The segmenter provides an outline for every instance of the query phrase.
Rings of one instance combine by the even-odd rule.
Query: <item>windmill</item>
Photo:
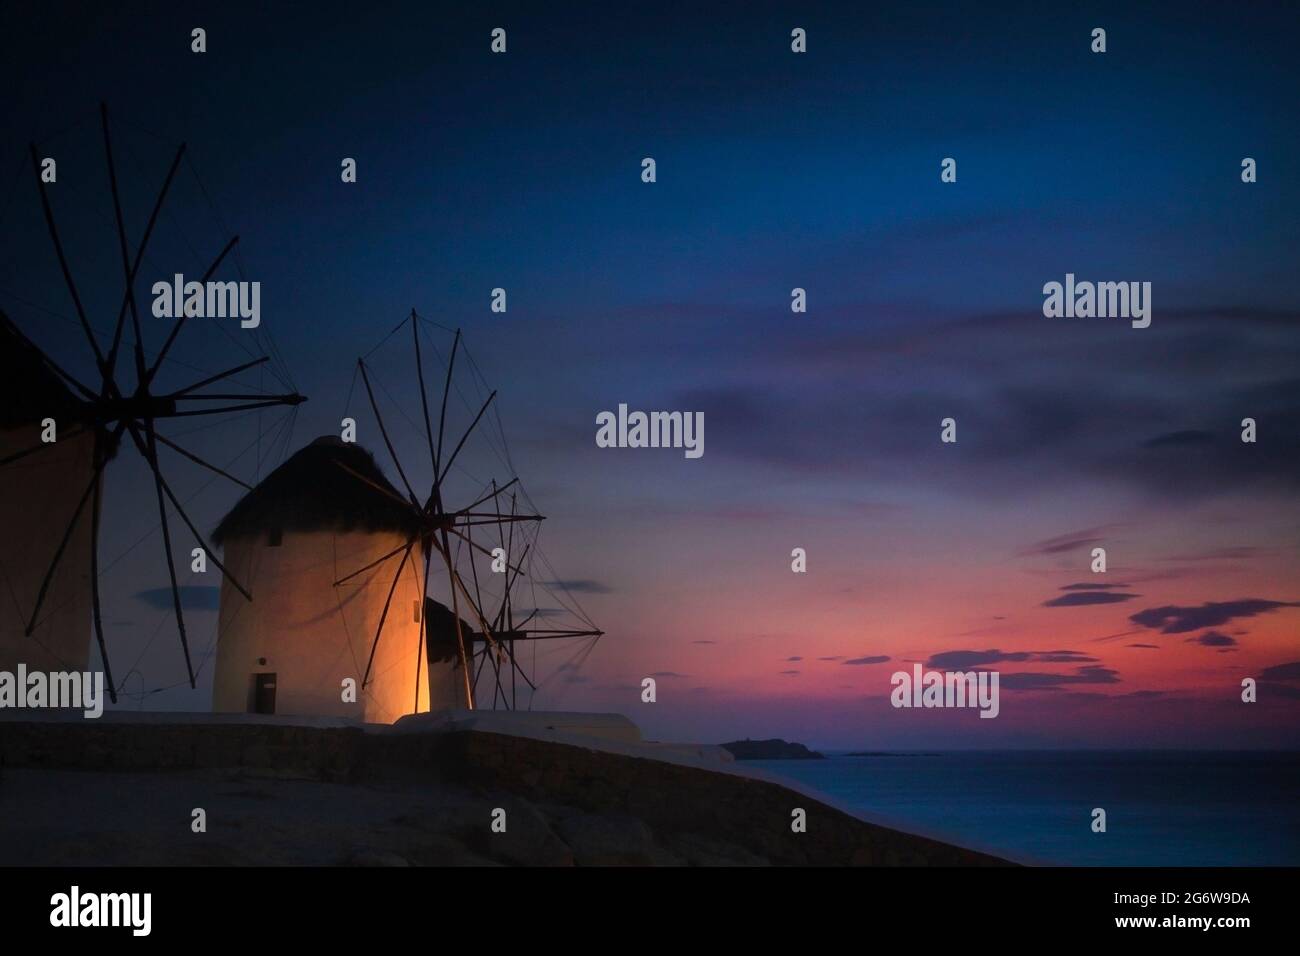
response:
[[[174,559],[168,505],[228,581],[251,599],[249,591],[232,577],[194,524],[165,473],[159,448],[164,448],[246,489],[251,486],[158,430],[161,423],[242,413],[273,407],[293,408],[306,400],[293,389],[278,394],[238,389],[213,391],[212,387],[273,361],[268,354],[175,387],[159,385],[161,371],[174,378],[177,369],[167,360],[188,322],[184,313],[175,319],[160,347],[147,348],[135,290],[146,252],[187,149],[183,142],[177,149],[134,250],[129,243],[106,105],[101,105],[99,117],[124,290],[106,349],[90,320],[58,229],[52,206],[50,185],[42,181],[41,155],[34,141],[29,148],[42,214],[77,321],[94,361],[94,377],[83,382],[45,351],[35,347],[41,363],[67,386],[76,404],[71,417],[94,436],[90,477],[63,529],[56,529],[59,541],[26,616],[25,633],[30,637],[41,621],[52,582],[88,506],[91,512],[89,553],[94,631],[112,701],[118,701],[103,626],[100,596],[100,522],[105,471],[124,445],[133,446],[152,475],[178,637],[183,651],[189,685],[196,688],[196,672],[189,645]],[[53,445],[41,441],[0,458],[0,468],[11,467],[49,453]],[[200,281],[207,284],[240,241],[234,235],[211,260]],[[123,351],[130,352],[126,373],[119,366]],[[125,340],[128,312],[132,334],[130,343]]]
[[[336,588],[400,554],[400,560],[389,591],[390,598],[409,560],[422,561],[426,595],[435,557],[446,573],[459,658],[469,707],[474,708],[478,684],[489,664],[494,688],[493,707],[504,701],[511,709],[517,705],[517,678],[521,676],[534,692],[539,686],[527,675],[517,653],[516,642],[561,637],[599,638],[603,633],[587,620],[584,627],[571,629],[527,627],[540,610],[516,623],[510,593],[529,577],[526,567],[537,558],[536,530],[544,519],[535,509],[521,514],[517,502],[522,489],[517,475],[504,482],[475,480],[478,488],[466,505],[449,506],[452,471],[462,469],[461,454],[472,435],[483,434],[485,415],[495,425],[497,458],[513,472],[494,405],[496,390],[470,401],[454,375],[459,355],[471,367],[470,383],[483,386],[482,376],[464,346],[460,330],[452,330],[423,318],[414,309],[381,343],[358,361],[353,389],[359,376],[382,441],[392,460],[406,497],[354,472],[354,476],[408,509],[415,528],[401,546],[336,580]],[[418,494],[407,475],[376,397],[374,371],[367,359],[389,340],[408,330],[415,364],[422,426],[403,412],[428,452],[430,477],[427,493]],[[435,432],[424,368],[425,345],[446,365]],[[488,610],[477,564],[486,557],[505,580],[496,610]],[[448,407],[453,391],[473,417],[453,447],[443,440],[449,434]],[[387,604],[376,629],[361,687],[366,686],[387,615]],[[453,334],[445,359],[435,343],[428,339],[430,328]],[[485,545],[481,536],[486,528],[496,528],[497,552]],[[519,560],[510,560],[517,530],[523,547]],[[461,617],[461,606],[477,629],[466,634]],[[509,511],[502,509],[502,495],[512,491]],[[508,670],[511,692],[507,694],[502,673]],[[425,640],[422,614],[420,646],[423,655]]]
[[[522,678],[532,693],[538,692],[539,685],[521,663],[517,642],[593,639],[582,655],[584,659],[604,632],[596,627],[581,606],[558,579],[540,547],[536,528],[530,541],[525,542],[516,568],[507,568],[505,584],[497,609],[491,620],[491,633],[495,641],[503,645],[510,668],[509,709],[518,709],[518,679]],[[517,514],[518,494],[512,491],[510,513],[497,523],[500,548],[509,555],[514,547],[515,522],[511,520]],[[486,633],[475,633],[474,640],[482,645],[478,653],[479,663],[475,681],[476,686],[493,649]],[[521,619],[515,619],[514,596],[525,585],[529,586],[532,608],[523,610]],[[558,614],[566,614],[575,620],[576,626],[542,627],[547,619]],[[539,588],[562,608],[541,607],[536,592]],[[498,679],[494,685],[494,709],[499,696],[506,697],[504,687]],[[493,500],[499,510],[499,493],[493,481]],[[546,579],[533,570],[549,574]],[[474,578],[477,589],[478,581],[476,573]]]

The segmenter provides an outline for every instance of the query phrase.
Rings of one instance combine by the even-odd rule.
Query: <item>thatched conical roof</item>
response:
[[[214,530],[212,537],[217,545],[238,537],[256,537],[276,532],[347,531],[393,531],[410,534],[417,526],[410,507],[373,486],[368,481],[401,497],[382,472],[369,450],[327,435],[299,450],[239,501]]]

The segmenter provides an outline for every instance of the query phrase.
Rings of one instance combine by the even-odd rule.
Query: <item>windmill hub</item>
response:
[[[445,514],[430,515],[426,520],[431,530],[438,532],[450,532],[456,525],[456,514]]]
[[[96,410],[101,422],[141,421],[171,417],[176,413],[176,401],[171,398],[143,393],[126,397],[106,400],[97,405]]]

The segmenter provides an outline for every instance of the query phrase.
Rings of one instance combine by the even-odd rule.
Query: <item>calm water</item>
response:
[[[829,754],[826,760],[745,762],[814,788],[867,815],[909,829],[1025,862],[1078,865],[1183,866],[1300,865],[1300,754],[1252,752],[1016,752],[1004,751],[854,757]],[[1095,806],[1107,810],[1107,833],[1091,833],[1091,811]]]

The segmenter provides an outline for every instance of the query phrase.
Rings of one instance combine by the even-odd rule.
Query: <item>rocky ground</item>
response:
[[[264,772],[234,769],[181,772],[95,772],[21,769],[7,770],[0,782],[0,865],[369,865],[373,866],[750,864],[765,862],[737,845],[684,837],[656,837],[643,821],[627,815],[589,813],[562,805],[539,804],[505,792],[471,790],[444,784],[346,784],[278,777]],[[505,809],[506,833],[491,832],[492,810]],[[206,812],[207,833],[192,832],[193,809]]]
[[[373,735],[354,730],[245,726],[6,725],[0,723],[0,865],[584,865],[755,865],[778,864],[997,865],[997,859],[860,821],[774,783],[568,745],[473,731],[435,735]],[[794,810],[807,815],[806,833],[791,831]],[[203,810],[207,832],[193,832],[194,811]]]

